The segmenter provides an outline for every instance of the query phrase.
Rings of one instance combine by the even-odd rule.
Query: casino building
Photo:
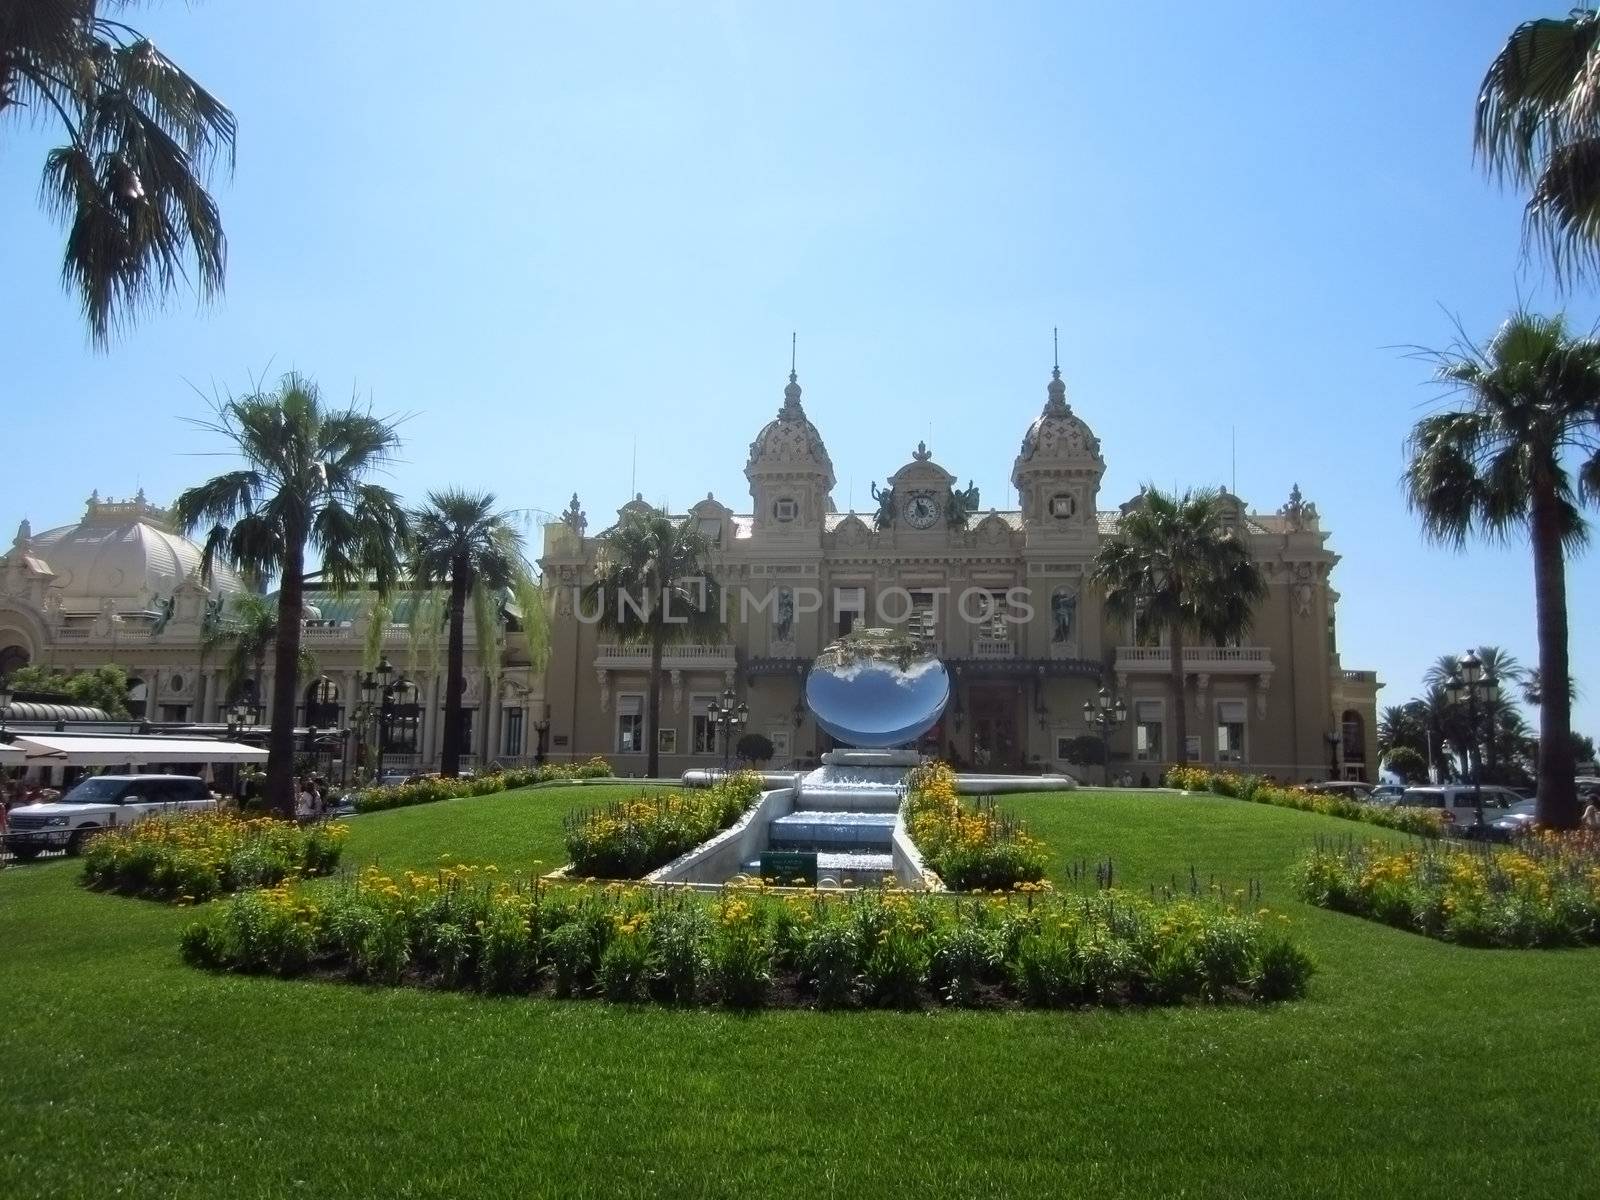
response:
[[[1335,555],[1315,509],[1296,489],[1276,512],[1258,513],[1228,494],[1229,521],[1250,546],[1270,585],[1243,645],[1185,646],[1183,695],[1172,696],[1170,652],[1156,635],[1109,620],[1087,572],[1098,547],[1142,497],[1104,507],[1102,444],[1070,404],[1057,369],[1040,413],[1023,432],[1011,475],[1017,507],[988,510],[920,443],[865,512],[837,511],[833,465],[792,372],[777,415],[756,433],[745,468],[751,500],[741,513],[709,495],[685,513],[714,545],[714,573],[732,600],[724,637],[667,648],[659,729],[647,727],[648,647],[617,642],[585,617],[581,589],[592,577],[599,541],[577,499],[545,530],[540,564],[552,610],[549,661],[542,672],[531,664],[516,605],[506,597],[490,653],[468,621],[465,752],[467,764],[608,757],[620,774],[644,773],[648,739],[657,739],[664,775],[721,763],[722,752],[708,706],[730,688],[749,709],[748,729],[772,740],[775,768],[807,760],[829,747],[800,702],[805,669],[824,645],[855,626],[915,620],[952,673],[952,701],[924,748],[988,771],[1065,771],[1098,782],[1084,749],[1097,736],[1082,707],[1104,686],[1126,705],[1127,722],[1110,734],[1111,774],[1153,779],[1179,757],[1291,778],[1376,778],[1375,672],[1344,669],[1336,649]],[[248,584],[223,568],[203,582],[199,552],[142,493],[122,502],[91,496],[80,522],[35,535],[25,520],[0,566],[0,676],[30,661],[70,671],[115,661],[129,669],[134,713],[170,726],[219,725],[272,688],[270,655],[259,678],[231,682],[207,642]],[[442,743],[443,637],[415,637],[410,627],[441,628],[416,595],[395,597],[387,624],[375,629],[372,596],[330,594],[311,588],[303,620],[316,674],[302,680],[298,722],[334,772],[343,771],[379,722],[387,770],[435,768]],[[1175,746],[1173,704],[1187,707],[1187,746]],[[650,507],[638,496],[618,513]]]
[[[648,647],[611,641],[585,613],[581,586],[592,578],[598,543],[576,498],[559,522],[547,526],[541,566],[554,599],[552,654],[544,679],[553,756],[604,754],[623,772],[644,770],[646,738],[658,738],[663,774],[718,761],[717,732],[707,707],[730,687],[749,708],[748,729],[771,739],[777,764],[806,760],[829,746],[801,704],[804,671],[823,645],[856,626],[912,619],[930,634],[953,679],[952,702],[924,748],[990,770],[1051,770],[1098,781],[1100,768],[1083,765],[1084,738],[1098,738],[1082,708],[1104,686],[1126,705],[1127,721],[1110,735],[1111,773],[1155,780],[1176,757],[1172,705],[1187,705],[1187,759],[1295,778],[1376,778],[1376,672],[1344,669],[1337,654],[1332,552],[1315,508],[1296,489],[1275,513],[1257,513],[1229,494],[1230,524],[1247,540],[1270,585],[1244,644],[1184,647],[1184,695],[1172,696],[1170,653],[1160,638],[1109,620],[1087,572],[1098,547],[1142,497],[1103,508],[1099,488],[1105,469],[1100,442],[1070,406],[1058,368],[1048,383],[1043,409],[1023,433],[1011,476],[1018,507],[984,510],[922,443],[875,495],[875,512],[839,512],[833,501],[835,474],[822,435],[805,413],[793,372],[777,415],[756,434],[745,466],[751,505],[740,513],[709,495],[686,513],[714,545],[715,576],[730,595],[728,635],[716,642],[668,647],[659,730],[647,729]],[[618,513],[651,507],[638,496]]]

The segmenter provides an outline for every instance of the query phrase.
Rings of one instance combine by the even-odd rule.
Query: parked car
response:
[[[1413,786],[1406,789],[1398,802],[1401,807],[1431,808],[1441,810],[1447,829],[1463,834],[1476,824],[1476,800],[1473,785],[1456,785]],[[1520,812],[1531,805],[1510,788],[1497,785],[1483,785],[1481,792],[1486,826],[1505,818],[1514,811]]]
[[[1378,784],[1367,799],[1369,803],[1385,806],[1392,806],[1398,803],[1406,789],[1404,784]]]
[[[150,774],[146,775],[103,775],[86,778],[57,800],[15,808],[9,813],[5,847],[20,859],[30,859],[47,850],[64,848],[70,856],[80,853],[86,840],[100,829],[127,825],[160,813],[214,811],[219,805],[204,781],[195,776]]]
[[[1307,784],[1304,790],[1314,793],[1342,796],[1349,799],[1362,802],[1367,801],[1374,789],[1374,785],[1358,781],[1340,781],[1336,780]]]
[[[1499,841],[1509,841],[1531,830],[1536,820],[1536,801],[1526,798],[1497,818],[1489,821],[1486,836],[1488,840]],[[1486,811],[1486,819],[1491,815]]]

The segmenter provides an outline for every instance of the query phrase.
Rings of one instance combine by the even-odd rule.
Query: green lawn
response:
[[[180,965],[175,947],[186,911],[80,890],[73,863],[41,863],[0,874],[0,1197],[32,1196],[765,1196],[1409,1197],[1595,1195],[1600,1118],[1600,952],[1468,951],[1297,904],[1284,881],[1288,862],[1318,834],[1373,833],[1364,826],[1224,798],[1088,793],[1010,798],[1065,862],[1110,856],[1130,887],[1196,869],[1235,883],[1262,878],[1268,905],[1287,912],[1322,966],[1310,999],[1283,1007],[1065,1013],[762,1013],[750,1016],[213,976]],[[421,866],[439,861],[493,861],[508,869],[561,862],[561,815],[611,793],[585,787],[504,794],[364,816],[352,821],[349,861]]]

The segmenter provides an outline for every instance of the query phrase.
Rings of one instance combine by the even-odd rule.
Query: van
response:
[[[1409,787],[1402,794],[1396,806],[1442,810],[1442,816],[1447,826],[1464,829],[1476,824],[1476,792],[1472,785],[1452,784]],[[1485,822],[1490,823],[1505,815],[1507,811],[1524,804],[1524,799],[1510,788],[1497,785],[1483,785],[1481,791]]]

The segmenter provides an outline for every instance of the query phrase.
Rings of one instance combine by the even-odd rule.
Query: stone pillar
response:
[[[479,762],[484,765],[500,756],[503,747],[502,732],[502,724],[504,707],[501,687],[497,681],[486,677],[484,685],[489,703],[490,716],[487,721],[484,736],[484,752]]]

